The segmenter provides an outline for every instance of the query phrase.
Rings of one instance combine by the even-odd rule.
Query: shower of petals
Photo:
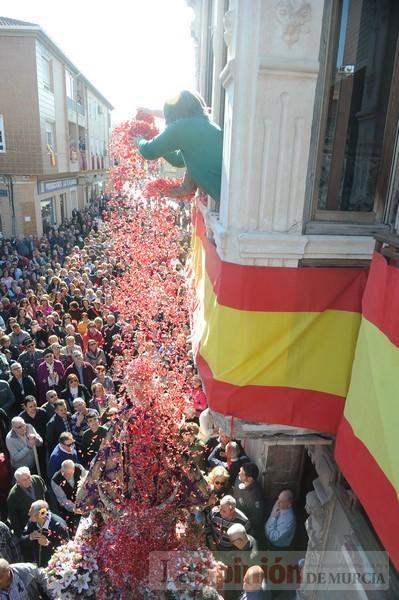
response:
[[[191,363],[189,336],[189,308],[192,302],[190,287],[182,273],[186,259],[187,232],[181,228],[182,216],[178,203],[151,200],[140,191],[156,168],[142,159],[131,143],[131,132],[155,127],[153,122],[142,117],[125,123],[115,129],[110,150],[116,165],[110,171],[108,186],[111,196],[103,229],[108,240],[104,252],[108,261],[116,265],[120,274],[115,288],[103,290],[113,294],[113,303],[123,328],[122,341],[112,361],[113,378],[120,383],[118,398],[120,415],[91,465],[89,475],[79,491],[77,502],[83,512],[90,510],[101,517],[97,532],[92,537],[92,550],[99,568],[100,582],[96,595],[100,600],[112,597],[135,598],[159,598],[159,591],[151,592],[150,569],[152,552],[171,550],[198,551],[205,545],[201,531],[190,516],[190,508],[205,506],[209,500],[210,488],[192,458],[179,432],[179,428],[185,418],[195,416],[192,385],[186,366]],[[203,550],[203,584],[207,581],[206,573],[210,560],[208,551]],[[178,534],[183,522],[184,535]],[[153,189],[161,184],[154,182]]]

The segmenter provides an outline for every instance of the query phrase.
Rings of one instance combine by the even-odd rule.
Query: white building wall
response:
[[[105,162],[106,151],[108,147],[109,141],[108,116],[108,110],[101,100],[89,89],[87,89],[88,119],[89,156],[91,161],[91,154],[96,155],[103,156]]]
[[[54,97],[55,126],[57,155],[57,168],[60,173],[69,171],[69,140],[66,117],[65,75],[65,69],[63,64],[57,60],[53,60]]]
[[[323,0],[265,2],[261,0],[230,0],[229,9],[223,17],[224,31],[219,27],[221,2],[215,4],[213,35],[215,82],[217,69],[223,64],[221,57],[223,49],[220,43],[222,36],[228,47],[228,60],[219,77],[225,89],[224,124],[224,145],[220,213],[207,215],[207,221],[222,259],[243,264],[282,266],[296,266],[302,258],[353,259],[370,258],[374,241],[366,236],[315,236],[303,234],[303,218],[311,132],[319,64],[319,56],[324,6]],[[203,48],[199,47],[199,86],[203,85]],[[204,17],[203,2],[198,2],[197,20]],[[203,27],[200,38],[203,45],[207,34]],[[221,98],[214,86],[215,101]]]

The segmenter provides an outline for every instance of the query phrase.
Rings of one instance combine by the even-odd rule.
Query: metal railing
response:
[[[84,117],[85,113],[84,105],[68,97],[67,98],[67,108],[78,113]]]

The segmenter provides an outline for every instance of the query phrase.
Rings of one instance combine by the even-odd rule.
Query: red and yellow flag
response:
[[[345,477],[358,497],[373,524],[375,529],[395,566],[399,568],[399,358],[399,269],[388,265],[383,256],[375,253],[372,263],[363,301],[362,318],[355,355],[351,381],[343,418],[339,428],[336,445],[336,459]]]
[[[223,414],[255,422],[265,422],[313,429],[323,432],[335,433],[341,417],[349,384],[353,358],[361,317],[361,299],[368,271],[358,268],[300,268],[245,266],[220,260],[215,247],[207,238],[202,215],[198,212],[194,214],[193,267],[198,303],[194,319],[194,336],[197,342],[197,361],[211,408]]]

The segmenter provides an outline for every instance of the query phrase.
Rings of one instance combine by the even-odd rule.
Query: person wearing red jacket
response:
[[[83,341],[83,351],[86,352],[88,351],[89,340],[95,340],[97,343],[99,348],[102,349],[104,345],[104,338],[102,334],[96,327],[94,322],[90,321],[88,325],[87,331],[81,336]]]

